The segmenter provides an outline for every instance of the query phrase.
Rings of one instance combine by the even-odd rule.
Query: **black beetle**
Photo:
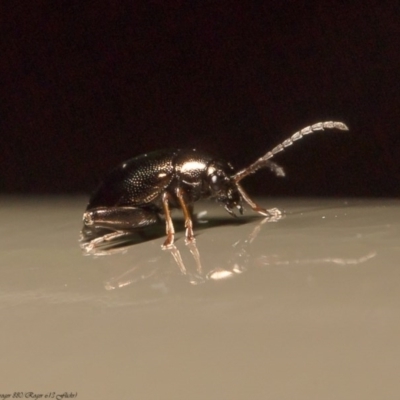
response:
[[[184,214],[187,242],[194,242],[192,222],[193,203],[203,198],[216,198],[231,215],[235,215],[233,209],[237,208],[243,214],[242,201],[245,200],[253,210],[264,216],[275,216],[281,213],[276,209],[266,210],[255,203],[238,183],[245,177],[264,167],[268,167],[278,175],[284,175],[283,170],[276,164],[270,161],[272,157],[306,135],[316,131],[335,128],[341,130],[349,130],[343,122],[328,121],[311,125],[297,132],[250,165],[250,166],[235,173],[231,164],[195,150],[162,150],[132,158],[115,168],[100,185],[91,197],[83,217],[84,226],[81,233],[82,246],[88,251],[103,243],[128,234],[137,229],[157,222],[163,213],[165,217],[167,237],[162,247],[167,248],[173,245],[175,233],[170,210],[174,208],[181,208]]]

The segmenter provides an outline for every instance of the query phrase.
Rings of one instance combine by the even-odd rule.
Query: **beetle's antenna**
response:
[[[233,176],[233,181],[238,182],[247,176],[254,173],[258,170],[265,167],[270,167],[270,159],[278,153],[282,151],[287,147],[291,145],[296,141],[300,139],[304,136],[317,131],[321,131],[326,129],[330,129],[349,130],[349,129],[344,123],[340,122],[330,121],[321,122],[308,126],[293,134],[292,136],[281,143],[261,157],[248,167],[238,172]]]

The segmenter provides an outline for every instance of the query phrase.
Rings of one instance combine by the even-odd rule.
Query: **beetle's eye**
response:
[[[224,176],[219,175],[217,174],[213,174],[212,176],[211,174],[210,185],[212,190],[216,192],[221,190],[224,180]]]

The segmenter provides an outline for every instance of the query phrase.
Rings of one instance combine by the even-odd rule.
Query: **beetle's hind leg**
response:
[[[100,207],[91,210],[87,210],[83,215],[83,227],[81,233],[82,248],[89,252],[97,247],[115,240],[116,239],[131,234],[135,229],[144,227],[155,223],[159,220],[156,212],[136,207]]]
[[[88,253],[90,253],[100,246],[104,245],[124,236],[128,235],[132,232],[126,231],[115,231],[93,239],[88,242],[85,242],[81,244],[81,248],[85,250]]]
[[[242,197],[249,205],[254,211],[264,216],[269,217],[274,220],[278,220],[282,217],[282,213],[279,209],[275,208],[269,209],[265,209],[260,206],[252,200],[249,196],[239,184],[237,184],[238,190]]]

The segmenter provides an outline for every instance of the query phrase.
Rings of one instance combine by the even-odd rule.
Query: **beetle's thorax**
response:
[[[212,197],[224,205],[226,210],[233,215],[233,210],[237,207],[242,214],[242,198],[238,190],[237,185],[233,178],[233,167],[227,162],[216,160],[209,156],[195,150],[187,150],[183,153],[178,153],[174,161],[175,175],[175,179],[179,181],[177,186],[184,189],[187,197],[187,201],[191,203],[203,198]]]
[[[186,202],[191,203],[195,202],[204,196],[204,189],[203,185],[204,177],[206,173],[207,167],[211,159],[210,157],[194,149],[192,150],[182,150],[177,153],[174,159],[174,180],[170,186],[173,192],[178,187],[183,189],[185,193]]]
[[[203,154],[194,150],[188,150],[183,152],[178,153],[174,161],[175,176],[179,177],[179,181],[187,184],[193,186],[200,185],[200,182],[207,168],[210,159]]]

